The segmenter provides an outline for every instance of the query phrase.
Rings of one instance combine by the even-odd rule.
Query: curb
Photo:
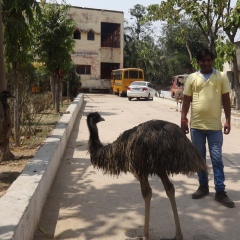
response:
[[[70,114],[64,114],[58,122],[53,130],[45,140],[33,158],[28,162],[23,171],[6,192],[5,195],[0,198],[0,240],[8,240],[12,239],[17,240],[30,240],[33,238],[35,230],[40,219],[43,207],[53,182],[67,144],[70,135],[77,116],[83,104],[84,99],[83,94],[79,94],[66,110]]]

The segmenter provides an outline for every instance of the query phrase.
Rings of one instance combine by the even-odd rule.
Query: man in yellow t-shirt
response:
[[[222,105],[224,110],[226,119],[224,126],[224,134],[229,134],[231,129],[231,125],[230,121],[231,115],[230,96],[229,98],[230,87],[229,80],[225,74],[213,68],[214,60],[214,54],[207,49],[203,49],[197,53],[197,60],[200,70],[189,75],[186,81],[183,94],[184,94],[181,117],[181,128],[186,134],[189,132],[187,114],[191,105],[190,131],[193,144],[196,146],[201,153],[206,162],[206,140],[207,140],[213,169],[215,189],[215,200],[227,207],[232,208],[235,206],[234,202],[226,195],[224,182],[225,180],[224,171],[224,167],[222,159],[222,148],[223,140],[221,116],[222,112]],[[192,194],[192,199],[199,199],[209,194],[208,174],[203,171],[198,173],[199,187],[197,191]]]

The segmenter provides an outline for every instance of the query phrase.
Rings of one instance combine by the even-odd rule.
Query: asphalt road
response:
[[[170,121],[179,124],[180,120],[180,113],[175,111],[175,107],[163,105],[158,102],[141,100],[137,101],[130,101],[126,98],[120,98],[114,95],[86,94],[85,103],[76,121],[58,172],[47,201],[45,205],[39,225],[33,240],[53,239],[108,240],[136,239],[143,234],[144,208],[144,202],[142,198],[139,183],[131,174],[123,174],[117,178],[105,175],[99,170],[93,168],[90,162],[87,146],[89,135],[86,123],[87,114],[97,110],[106,120],[98,124],[100,140],[104,143],[112,142],[124,131],[146,121],[153,119],[160,119]],[[185,240],[240,240],[240,231],[239,227],[240,217],[240,195],[239,191],[240,161],[240,128],[233,126],[230,135],[224,136],[223,157],[225,166],[226,188],[227,193],[235,202],[236,208],[230,209],[223,206],[214,200],[214,191],[212,171],[210,173],[210,195],[201,200],[192,200],[191,195],[198,187],[197,175],[191,176],[175,175],[171,177],[176,190],[176,197],[183,235]],[[151,240],[174,237],[175,233],[174,221],[171,207],[160,180],[156,177],[150,177],[150,183],[153,190],[153,194],[151,206],[150,235]],[[210,161],[207,162],[211,166]]]

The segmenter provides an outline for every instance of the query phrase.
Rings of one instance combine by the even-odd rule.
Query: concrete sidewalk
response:
[[[108,240],[122,240],[142,236],[144,216],[144,202],[141,195],[140,185],[131,174],[123,174],[117,178],[105,175],[99,170],[93,168],[90,162],[87,146],[89,135],[86,123],[86,117],[89,112],[99,111],[106,120],[98,124],[100,140],[104,143],[113,142],[122,132],[143,122],[153,119],[161,119],[180,124],[180,113],[175,111],[175,106],[163,101],[129,101],[125,98],[109,95],[86,94],[84,98],[85,101],[73,127],[73,131],[70,137],[56,177],[46,203],[37,229],[34,236],[35,240],[51,239]],[[212,170],[210,174],[210,195],[201,200],[192,200],[190,194],[198,188],[197,176],[189,176],[177,175],[171,177],[176,190],[176,198],[183,234],[185,240],[240,240],[239,224],[240,220],[240,195],[239,191],[240,155],[240,128],[233,125],[230,135],[224,136],[223,157],[225,166],[226,188],[228,194],[235,202],[236,208],[230,209],[223,206],[214,200],[214,192]],[[149,180],[153,190],[153,194],[151,206],[150,235],[151,240],[173,237],[175,233],[173,217],[169,201],[166,195],[161,182],[157,177],[153,177]]]

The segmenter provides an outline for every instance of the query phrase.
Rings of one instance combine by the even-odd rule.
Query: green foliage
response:
[[[224,42],[219,38],[216,44],[216,47],[217,57],[215,60],[215,67],[218,69],[222,70],[223,66],[224,63],[226,62],[230,63],[233,59],[233,56],[236,52],[236,48],[235,44],[233,44],[228,40],[227,40]]]
[[[64,75],[63,84],[63,95],[69,95],[69,97],[73,99],[74,98],[76,97],[80,90],[81,85],[80,80],[80,76],[76,73],[75,69],[75,65],[72,65],[68,72]]]
[[[36,45],[35,52],[39,59],[39,61],[45,64],[47,70],[51,75],[54,74],[56,68],[63,70],[63,72],[70,68],[72,60],[71,59],[71,53],[73,50],[74,45],[74,41],[72,35],[75,25],[74,21],[68,17],[68,12],[69,6],[64,4],[57,4],[56,0],[51,0],[49,4],[42,4],[42,18],[36,21],[34,27],[35,39]]]
[[[152,28],[143,28],[140,26],[145,26],[147,17],[145,9],[138,5],[136,11],[133,10],[130,12],[138,16],[134,16],[137,23],[125,27],[125,34],[124,38],[125,42],[124,55],[124,67],[139,67],[144,69],[145,73],[145,78],[150,81],[154,82],[154,84],[169,85],[173,76],[178,74],[189,73],[194,70],[191,64],[193,58],[199,49],[207,46],[206,40],[202,33],[194,23],[188,19],[182,19],[175,24],[171,23],[165,24],[162,31],[161,36],[157,41],[151,37]],[[159,9],[159,5],[155,5],[155,10]],[[136,28],[142,30],[137,32]],[[167,16],[168,12],[164,14]]]
[[[159,60],[161,57],[160,52],[155,43],[153,38],[151,36],[153,31],[152,24],[148,22],[143,21],[146,14],[146,9],[143,5],[136,4],[133,9],[129,9],[131,14],[135,20],[130,26],[126,23],[124,39],[125,43],[124,52],[124,67],[135,67],[142,68],[145,73],[145,79],[153,82],[159,80]]]
[[[2,11],[3,16],[4,36],[4,44],[5,48],[4,50],[7,68],[11,68],[14,66],[20,68],[21,65],[28,64],[32,59],[30,53],[31,48],[33,41],[32,43],[33,36],[30,30],[29,26],[33,21],[33,10],[39,15],[40,9],[37,0],[19,1],[15,1],[3,0]]]
[[[216,66],[222,68],[222,63],[227,60],[227,61],[232,58],[233,51],[231,44],[226,47],[226,43],[221,42],[222,35],[221,33],[223,29],[226,34],[233,45],[236,34],[237,30],[240,26],[240,1],[238,0],[235,7],[231,9],[231,0],[215,0],[203,1],[181,0],[176,1],[174,0],[165,0],[167,1],[162,1],[160,5],[153,4],[148,7],[148,12],[147,19],[154,20],[154,21],[159,20],[166,21],[170,25],[174,25],[178,23],[180,19],[187,18],[195,24],[202,33],[208,46],[218,57],[216,60]]]

